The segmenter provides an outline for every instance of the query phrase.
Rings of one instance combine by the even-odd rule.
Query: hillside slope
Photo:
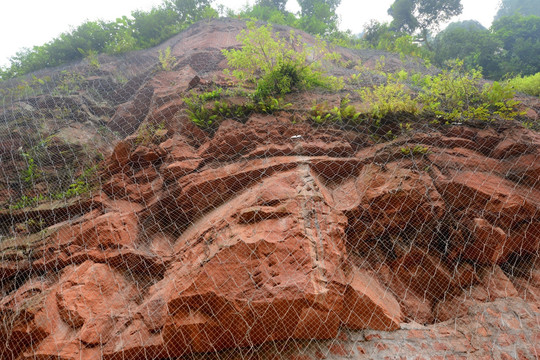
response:
[[[276,104],[250,105],[249,99],[233,91],[239,86],[222,72],[228,63],[220,50],[240,47],[237,35],[246,25],[240,20],[200,22],[159,47],[118,58],[101,57],[99,70],[85,63],[37,74],[34,87],[19,89],[13,81],[2,85],[12,97],[4,101],[0,137],[2,163],[0,227],[0,359],[162,359],[188,356],[224,358],[376,358],[393,357],[534,358],[539,356],[540,310],[540,134],[514,121],[442,125],[401,113],[376,125],[314,122],[314,103],[338,109],[346,97],[354,106],[363,107],[360,97],[346,95],[361,85],[349,83],[340,91],[313,90],[289,94]],[[434,73],[438,70],[387,53],[338,49],[342,63],[325,64],[329,74],[351,77],[359,60],[368,69]],[[234,92],[219,99],[229,115],[204,130],[193,123],[185,97],[202,96],[218,88]],[[18,198],[77,189],[79,176],[99,161],[96,152],[104,155],[84,191],[47,202],[47,196],[9,208]],[[538,99],[523,98],[529,121],[538,120]],[[384,81],[378,71],[365,71],[360,84],[375,84]],[[170,70],[161,67],[159,57],[169,46],[174,60]],[[304,40],[315,45],[316,40],[303,33]],[[274,27],[276,31],[287,34],[290,29]]]

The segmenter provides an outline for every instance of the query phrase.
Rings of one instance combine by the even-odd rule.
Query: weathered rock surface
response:
[[[302,136],[302,140],[292,139],[281,130],[286,120],[253,117],[252,131],[268,121],[266,133],[275,131],[276,137],[250,137],[249,148],[238,148],[228,161],[216,159],[218,132],[197,150],[184,137],[170,136],[159,144],[138,145],[129,139],[119,144],[105,165],[103,192],[85,205],[78,218],[69,218],[32,237],[17,237],[1,244],[4,297],[0,305],[4,325],[0,333],[2,342],[10,346],[3,358],[61,357],[66,358],[148,358],[175,357],[292,339],[335,339],[343,329],[398,330],[411,320],[426,324],[467,316],[472,307],[499,299],[510,302],[520,297],[538,310],[540,283],[532,274],[539,247],[540,194],[535,187],[505,178],[506,162],[466,149],[467,158],[455,154],[465,151],[459,138],[438,134],[438,146],[430,145],[428,154],[419,157],[397,156],[403,140],[336,154],[334,143],[316,142],[317,132],[301,124],[288,124],[287,132]],[[290,153],[262,158],[241,155],[266,146],[290,147]],[[229,139],[246,135],[244,124],[228,122],[226,133]],[[493,163],[492,171],[473,171],[479,164]],[[310,143],[315,150],[310,156],[299,143]],[[406,140],[411,144],[425,140],[423,134]],[[134,196],[135,189],[141,192],[149,185],[148,195]],[[343,139],[341,149],[352,145]],[[391,159],[384,164],[377,163],[380,158]]]
[[[301,359],[368,358],[429,356],[478,358],[512,356],[532,359],[539,354],[540,279],[537,260],[540,252],[540,136],[518,125],[481,129],[464,126],[428,128],[379,144],[357,129],[314,127],[302,118],[299,109],[272,114],[253,114],[241,122],[228,118],[213,132],[204,132],[187,119],[181,93],[209,83],[224,64],[219,48],[237,46],[235,36],[241,23],[217,21],[192,27],[173,45],[174,70],[153,75],[138,69],[137,76],[122,85],[91,79],[91,83],[115,89],[121,95],[109,99],[118,109],[104,124],[130,133],[142,123],[138,131],[117,144],[100,168],[100,186],[91,196],[65,204],[49,204],[29,210],[0,211],[0,228],[5,238],[0,243],[0,359],[148,359],[208,356],[219,358],[286,357]],[[404,147],[426,146],[423,154],[406,154]],[[34,110],[22,104],[9,111],[22,113]],[[17,232],[20,224],[26,224],[26,231]],[[306,99],[324,95],[307,93]],[[111,116],[104,108],[100,116]]]

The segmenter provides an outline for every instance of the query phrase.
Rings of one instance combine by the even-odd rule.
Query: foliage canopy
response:
[[[192,23],[201,19],[217,16],[217,12],[209,6],[214,0],[166,0],[162,5],[155,7],[148,11],[133,11],[130,17],[124,16],[111,22],[99,21],[88,21],[68,32],[63,33],[58,37],[43,45],[19,51],[10,60],[10,66],[5,69],[0,69],[0,79],[7,79],[26,74],[39,69],[56,66],[81,59],[91,52],[116,54],[149,47],[160,43],[183,30]]]
[[[405,32],[411,34],[419,32],[421,36],[421,40],[429,46],[428,41],[429,31],[437,29],[440,23],[443,23],[462,12],[463,7],[460,0],[395,0],[387,12],[393,17],[392,26],[396,30]]]
[[[501,0],[499,9],[496,15],[494,20],[498,19],[505,16],[510,16],[518,13],[522,15],[531,15],[540,16],[540,2],[537,0]]]
[[[444,66],[447,61],[458,58],[462,60],[467,68],[471,69],[481,67],[486,75],[490,77],[497,76],[499,72],[499,60],[497,57],[502,44],[491,32],[476,21],[465,21],[450,24],[447,28],[439,33],[435,38],[433,43],[434,53],[433,59],[434,63],[440,66]]]
[[[306,31],[313,34],[324,35],[337,31],[338,19],[336,12],[337,7],[341,4],[341,0],[298,0],[301,10],[300,27]]]
[[[368,46],[373,48],[419,57],[443,67],[448,60],[460,58],[468,69],[481,69],[488,79],[499,79],[520,74],[526,76],[540,72],[540,16],[540,2],[533,0],[502,0],[496,20],[489,30],[472,21],[452,24],[432,39],[431,32],[437,29],[441,23],[460,13],[462,9],[461,0],[395,0],[388,11],[393,17],[392,23],[381,23],[375,20],[368,24],[362,39],[348,32],[339,31],[336,11],[342,0],[299,0],[300,13],[294,14],[286,10],[287,0],[256,0],[255,5],[247,5],[238,13],[218,6],[219,13],[237,17],[261,20],[274,24],[285,25],[304,30],[309,33],[322,36],[333,44],[357,49]],[[164,0],[162,4],[147,11],[135,11],[114,21],[88,21],[43,45],[19,51],[11,59],[11,64],[6,68],[0,68],[0,80],[16,77],[47,67],[52,67],[85,58],[94,70],[100,68],[99,57],[100,53],[117,54],[150,47],[161,43],[198,20],[218,16],[218,11],[212,8],[214,0]],[[278,67],[284,73],[290,73],[290,69],[281,63]]]
[[[284,13],[287,0],[257,0],[256,5],[259,5],[265,7],[273,8],[278,10]]]

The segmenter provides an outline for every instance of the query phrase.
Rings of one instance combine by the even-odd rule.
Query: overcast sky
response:
[[[46,0],[5,0],[1,6],[0,17],[0,33],[2,37],[0,44],[0,65],[7,65],[9,57],[22,48],[42,44],[49,41],[63,32],[69,30],[70,26],[76,26],[87,20],[113,20],[124,15],[129,15],[132,11],[137,9],[148,10],[153,6],[161,4],[163,0]],[[377,19],[381,21],[390,20],[387,11],[393,0],[342,0],[338,13],[341,19],[340,27],[344,30],[349,28],[354,33],[359,33],[370,19]],[[476,19],[485,26],[489,27],[497,10],[497,4],[499,0],[462,0],[464,11],[458,20]],[[216,3],[235,9],[242,7],[246,2],[253,3],[255,0],[216,0]],[[295,0],[288,0],[288,10],[295,12],[299,9]]]

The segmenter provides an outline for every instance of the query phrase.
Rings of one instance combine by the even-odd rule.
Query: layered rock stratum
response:
[[[227,66],[220,49],[239,46],[236,36],[244,24],[232,19],[197,24],[160,47],[170,46],[177,60],[172,71],[155,71],[157,49],[117,59],[103,59],[101,73],[84,79],[86,86],[77,94],[52,99],[55,108],[73,102],[72,110],[88,115],[70,118],[70,128],[87,129],[79,142],[67,146],[63,138],[52,143],[70,149],[97,144],[105,159],[100,165],[98,185],[88,194],[65,201],[45,202],[36,207],[0,210],[0,359],[164,359],[185,357],[326,359],[349,358],[509,358],[532,359],[540,357],[540,271],[538,261],[540,246],[540,134],[511,121],[478,128],[461,124],[419,127],[386,141],[354,127],[332,125],[314,126],[302,116],[315,98],[338,103],[341,95],[313,92],[290,95],[291,108],[269,114],[253,113],[242,121],[226,118],[214,132],[203,131],[190,121],[182,99],[190,91],[203,91],[210,85],[231,86],[221,71]],[[52,94],[19,99],[2,111],[5,126],[11,126],[21,112],[36,117]],[[138,64],[125,84],[115,83],[113,72],[128,60]],[[339,49],[345,59],[369,62],[380,54]],[[89,87],[102,92],[99,117],[89,109]],[[3,138],[3,154],[16,154],[21,134]],[[5,179],[14,179],[21,160],[11,155],[11,167],[4,167]],[[537,101],[526,98],[528,116],[537,121]],[[394,57],[387,60],[387,67],[414,66]],[[119,138],[99,138],[103,126]],[[333,74],[346,74],[350,69],[334,68]],[[7,200],[14,189],[6,186],[3,193]],[[86,153],[74,151],[74,159],[81,159]],[[66,166],[52,161],[51,170]]]

